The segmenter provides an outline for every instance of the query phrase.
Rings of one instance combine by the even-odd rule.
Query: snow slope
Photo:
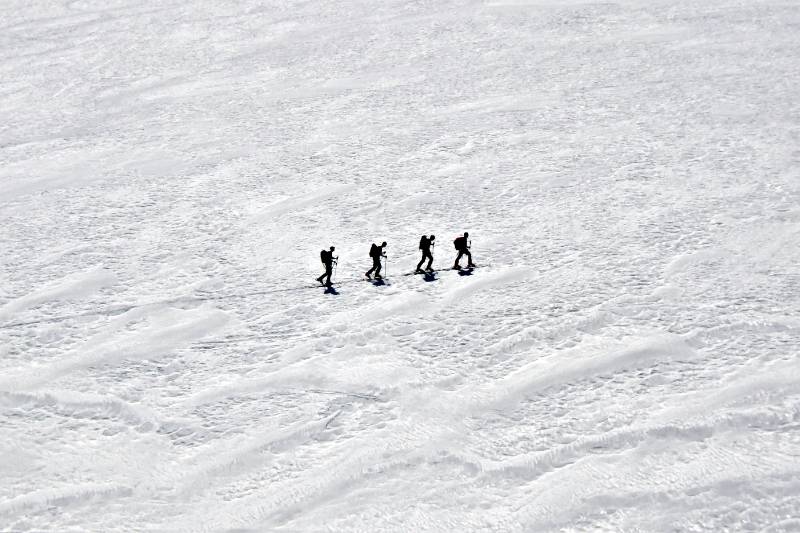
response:
[[[800,531],[800,43],[800,4],[791,1],[607,2],[513,0],[257,1],[5,0],[0,15],[0,529],[12,531],[586,531]],[[453,237],[467,229],[479,268],[470,275],[442,271],[434,281],[396,275],[414,268],[420,233],[437,234],[436,265],[450,266]],[[340,256],[338,295],[307,287],[320,272],[319,249],[334,244]],[[388,240],[389,284],[378,287],[356,280],[369,265],[368,244]]]

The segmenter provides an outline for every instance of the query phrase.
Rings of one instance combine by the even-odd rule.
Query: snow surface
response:
[[[254,1],[4,0],[0,13],[0,530],[273,531],[726,531],[800,531],[800,2],[790,1],[322,0]],[[435,281],[400,274],[414,268],[420,234],[436,233],[435,265],[450,266],[454,236],[470,230],[478,269],[469,275],[441,271]],[[334,244],[340,257],[338,295],[307,287],[321,271],[319,249]],[[356,281],[369,264],[368,244],[388,240],[388,285]]]

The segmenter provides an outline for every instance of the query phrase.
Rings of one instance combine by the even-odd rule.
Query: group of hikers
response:
[[[422,235],[418,246],[422,253],[422,257],[416,268],[415,273],[433,272],[433,249],[435,245],[435,235]],[[382,267],[382,258],[386,257],[385,249],[388,244],[384,241],[380,245],[372,244],[368,255],[372,258],[372,267],[364,274],[368,280],[374,279],[378,280],[382,279],[381,273]],[[460,261],[465,255],[468,261],[467,268],[474,268],[470,251],[471,245],[469,238],[469,233],[465,232],[462,236],[457,237],[454,241],[454,246],[457,252],[455,262],[452,268],[456,270],[460,269]],[[333,255],[335,246],[330,246],[329,250],[322,250],[320,256],[326,272],[316,279],[323,286],[331,287],[332,283],[331,278],[334,266],[339,259]],[[423,271],[422,266],[427,258],[427,265]]]

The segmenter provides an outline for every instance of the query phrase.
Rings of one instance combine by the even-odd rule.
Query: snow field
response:
[[[10,1],[0,8],[0,529],[12,531],[117,530],[166,531],[648,531],[799,530],[800,428],[800,247],[797,78],[799,6],[789,2],[618,2],[456,1],[182,2]],[[419,234],[436,233],[435,267],[451,266],[454,236],[471,233],[476,270],[470,275],[441,271],[435,281],[397,275],[414,269]],[[389,284],[379,287],[356,281],[369,266],[368,244],[388,240]],[[308,287],[321,272],[319,249],[337,246],[339,294]]]

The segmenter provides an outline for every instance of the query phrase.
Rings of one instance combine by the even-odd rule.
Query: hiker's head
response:
[[[330,249],[331,252],[335,251],[335,247],[333,246],[331,246]]]
[[[431,241],[435,240],[435,235],[431,235],[430,238]]]
[[[387,246],[387,242],[385,240],[383,243],[382,241],[381,247],[385,247]]]
[[[469,237],[469,233],[467,232],[465,232],[464,235],[465,239],[467,237]]]

